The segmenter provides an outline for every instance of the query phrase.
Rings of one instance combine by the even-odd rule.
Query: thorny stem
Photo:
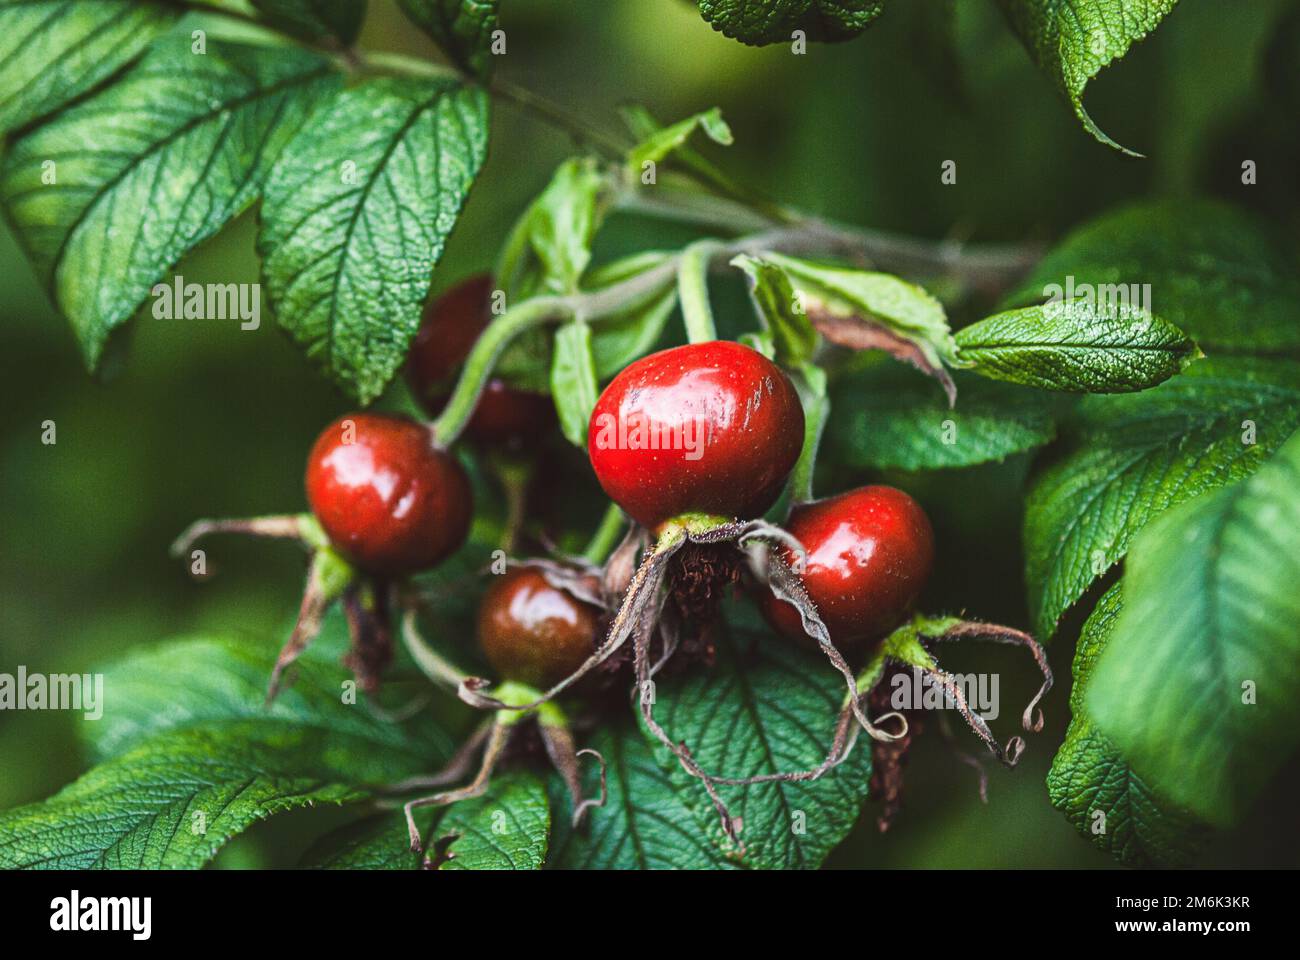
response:
[[[958,241],[936,241],[835,223],[771,202],[742,200],[720,194],[657,185],[649,189],[628,188],[616,202],[620,209],[679,220],[732,235],[783,226],[794,226],[814,242],[808,253],[836,254],[848,260],[898,273],[957,279],[964,288],[1001,289],[1017,279],[1042,256],[1039,244],[968,246]],[[181,9],[250,25],[328,57],[349,72],[392,74],[404,76],[453,78],[468,82],[475,81],[451,66],[396,53],[343,48],[331,38],[308,40],[283,31],[251,14],[178,0]],[[629,145],[538,93],[497,77],[488,86],[489,93],[518,107],[617,160],[625,158]],[[716,190],[716,185],[704,183],[706,190]]]
[[[609,135],[599,128],[583,120],[552,101],[526,88],[497,77],[490,82],[489,90],[492,94],[510,102],[545,122],[569,134],[576,142],[596,147],[614,159],[622,159],[632,145]]]
[[[938,241],[841,223],[783,207],[773,211],[759,211],[746,202],[699,191],[666,186],[642,187],[628,185],[615,200],[616,209],[687,223],[700,228],[731,235],[783,228],[803,238],[803,244],[783,251],[795,255],[828,255],[860,265],[918,277],[954,279],[965,289],[1003,289],[1018,279],[1042,257],[1039,244],[990,244],[970,245],[954,240]]]

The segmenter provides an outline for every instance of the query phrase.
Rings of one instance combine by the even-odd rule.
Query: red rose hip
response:
[[[933,562],[933,533],[928,519],[916,500],[897,488],[868,486],[796,507],[785,527],[805,546],[806,558],[801,580],[828,629],[832,640],[842,650],[860,649],[869,641],[881,637],[904,620],[925,584]],[[765,615],[783,634],[810,643],[795,607],[768,594],[762,600]],[[790,548],[782,548],[783,559],[793,566],[796,558]]]
[[[491,275],[481,274],[462,281],[426,307],[421,326],[412,343],[407,360],[406,375],[413,394],[430,416],[436,416],[443,409],[453,390],[458,372],[479,337],[491,320],[490,305],[493,283]],[[498,378],[493,378],[488,381],[466,430],[467,436],[486,443],[528,441],[547,429],[554,423],[554,408],[549,396],[514,389]]]
[[[652,530],[683,514],[698,513],[735,518],[756,518],[773,504],[800,455],[804,437],[804,417],[798,394],[784,373],[762,354],[735,342],[713,341],[677,347],[644,357],[621,371],[600,395],[589,424],[588,455],[603,490],[629,515]]]
[[[407,418],[367,413],[352,413],[335,421],[320,434],[309,456],[306,471],[306,490],[310,507],[335,548],[365,572],[397,577],[434,566],[464,543],[472,514],[472,494],[468,479],[456,459],[435,447],[430,430]]]
[[[486,593],[480,605],[477,631],[480,644],[490,663],[502,677],[541,687],[550,687],[577,670],[595,649],[601,614],[599,609],[552,585],[539,570],[533,567],[517,567],[498,577]]]

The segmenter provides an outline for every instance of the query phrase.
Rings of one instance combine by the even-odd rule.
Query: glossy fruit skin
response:
[[[480,644],[490,663],[501,677],[543,688],[550,687],[575,671],[596,649],[601,617],[599,609],[552,585],[536,567],[511,567],[504,575],[495,576],[480,605],[477,632]]]
[[[425,308],[423,320],[409,351],[406,369],[407,380],[415,397],[430,416],[436,416],[446,404],[454,387],[459,370],[478,338],[491,320],[490,303],[493,287],[492,276],[484,274],[473,276],[457,284]],[[493,377],[488,382],[466,430],[468,438],[485,443],[524,443],[546,433],[555,423],[554,406],[549,396],[515,389]]]
[[[433,567],[461,546],[467,535],[473,510],[472,490],[464,470],[452,456],[434,446],[429,429],[407,418],[371,413],[351,413],[334,421],[320,434],[309,454],[305,479],[308,503],[334,547],[359,568],[374,575],[396,577]]]
[[[930,575],[934,553],[933,531],[921,506],[905,492],[889,486],[871,485],[796,507],[785,526],[807,550],[805,568],[801,579],[840,651],[858,651],[884,636],[906,618]],[[767,619],[785,635],[813,644],[804,631],[796,607],[767,593],[761,602]],[[790,548],[782,548],[783,559],[793,564],[796,558]]]
[[[774,503],[799,456],[804,441],[804,416],[798,395],[786,375],[763,355],[736,342],[712,341],[673,348],[643,357],[620,372],[599,397],[589,425],[588,453],[599,482],[607,494],[632,517],[652,530],[685,513],[700,513],[745,519],[757,517]],[[659,449],[650,449],[651,437],[660,438]]]

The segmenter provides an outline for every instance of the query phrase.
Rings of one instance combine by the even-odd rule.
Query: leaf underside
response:
[[[1075,654],[1070,705],[1073,715],[1066,736],[1054,759],[1046,781],[1050,799],[1084,837],[1123,863],[1134,865],[1184,865],[1189,863],[1208,835],[1206,827],[1187,812],[1159,797],[1147,782],[1132,769],[1114,744],[1099,730],[1087,712],[1084,700],[1096,660],[1110,641],[1121,606],[1121,585],[1116,584],[1102,597],[1082,629]]]
[[[1149,525],[1136,539],[1127,561],[1123,583],[1125,606],[1088,689],[1087,705],[1098,725],[1115,740],[1132,765],[1167,796],[1213,824],[1224,826],[1238,822],[1272,774],[1297,747],[1300,712],[1294,693],[1300,683],[1300,512],[1300,438],[1298,434],[1250,478],[1172,509]]]
[[[1136,394],[1081,398],[1073,416],[1061,428],[1063,440],[1030,483],[1024,525],[1027,582],[1037,635],[1050,638],[1061,616],[1097,578],[1123,557],[1135,533],[1168,507],[1250,475],[1300,424],[1300,364],[1292,361],[1226,357],[1201,360],[1156,388]]]
[[[1113,141],[1092,120],[1083,105],[1083,96],[1087,83],[1109,64],[1125,55],[1131,46],[1151,32],[1176,5],[1179,0],[998,0],[1008,19],[1037,66],[1063,93],[1086,130],[1099,141],[1131,155],[1138,155]]]

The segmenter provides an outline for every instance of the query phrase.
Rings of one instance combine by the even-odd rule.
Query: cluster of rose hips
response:
[[[710,623],[679,615],[669,630],[663,595],[689,591],[691,565],[707,554],[706,578],[762,580],[757,602],[769,623],[792,641],[822,649],[847,679],[851,697],[827,761],[814,771],[731,779],[700,769],[686,745],[673,741],[653,719],[653,696],[638,697],[649,729],[705,784],[730,833],[732,826],[713,785],[815,777],[844,759],[849,713],[880,741],[896,738],[871,726],[843,654],[860,659],[908,616],[931,571],[934,546],[930,523],[915,499],[889,486],[867,486],[821,500],[794,504],[782,528],[760,520],[777,501],[804,447],[805,423],[799,396],[784,372],[760,352],[735,342],[711,341],[664,350],[635,361],[610,381],[593,409],[587,451],[596,478],[609,497],[635,524],[603,568],[563,558],[514,563],[484,592],[478,620],[478,641],[499,683],[450,673],[464,700],[495,713],[467,748],[484,754],[471,784],[406,804],[414,848],[421,845],[411,810],[481,793],[506,743],[512,717],[535,716],[550,755],[570,786],[579,814],[594,802],[580,799],[572,738],[553,698],[602,665],[627,663],[615,655],[630,640],[637,689],[647,685],[690,635],[708,632]],[[465,470],[427,425],[402,416],[352,412],[324,428],[308,457],[305,480],[311,516],[197,524],[177,545],[186,550],[198,535],[223,529],[299,538],[315,556],[298,627],[280,654],[268,696],[274,696],[283,672],[310,642],[327,605],[341,598],[353,633],[349,662],[371,691],[391,653],[387,611],[409,576],[435,567],[464,544],[473,514],[473,495]],[[460,365],[489,321],[490,279],[476,276],[430,304],[408,360],[407,373],[412,392],[432,416],[447,403]],[[554,416],[549,397],[523,392],[493,378],[484,388],[466,434],[481,445],[517,445],[550,428]],[[703,442],[695,453],[658,444],[610,442],[608,425],[636,423],[644,436],[673,437],[693,429]],[[452,783],[470,769],[463,757],[428,784]]]

